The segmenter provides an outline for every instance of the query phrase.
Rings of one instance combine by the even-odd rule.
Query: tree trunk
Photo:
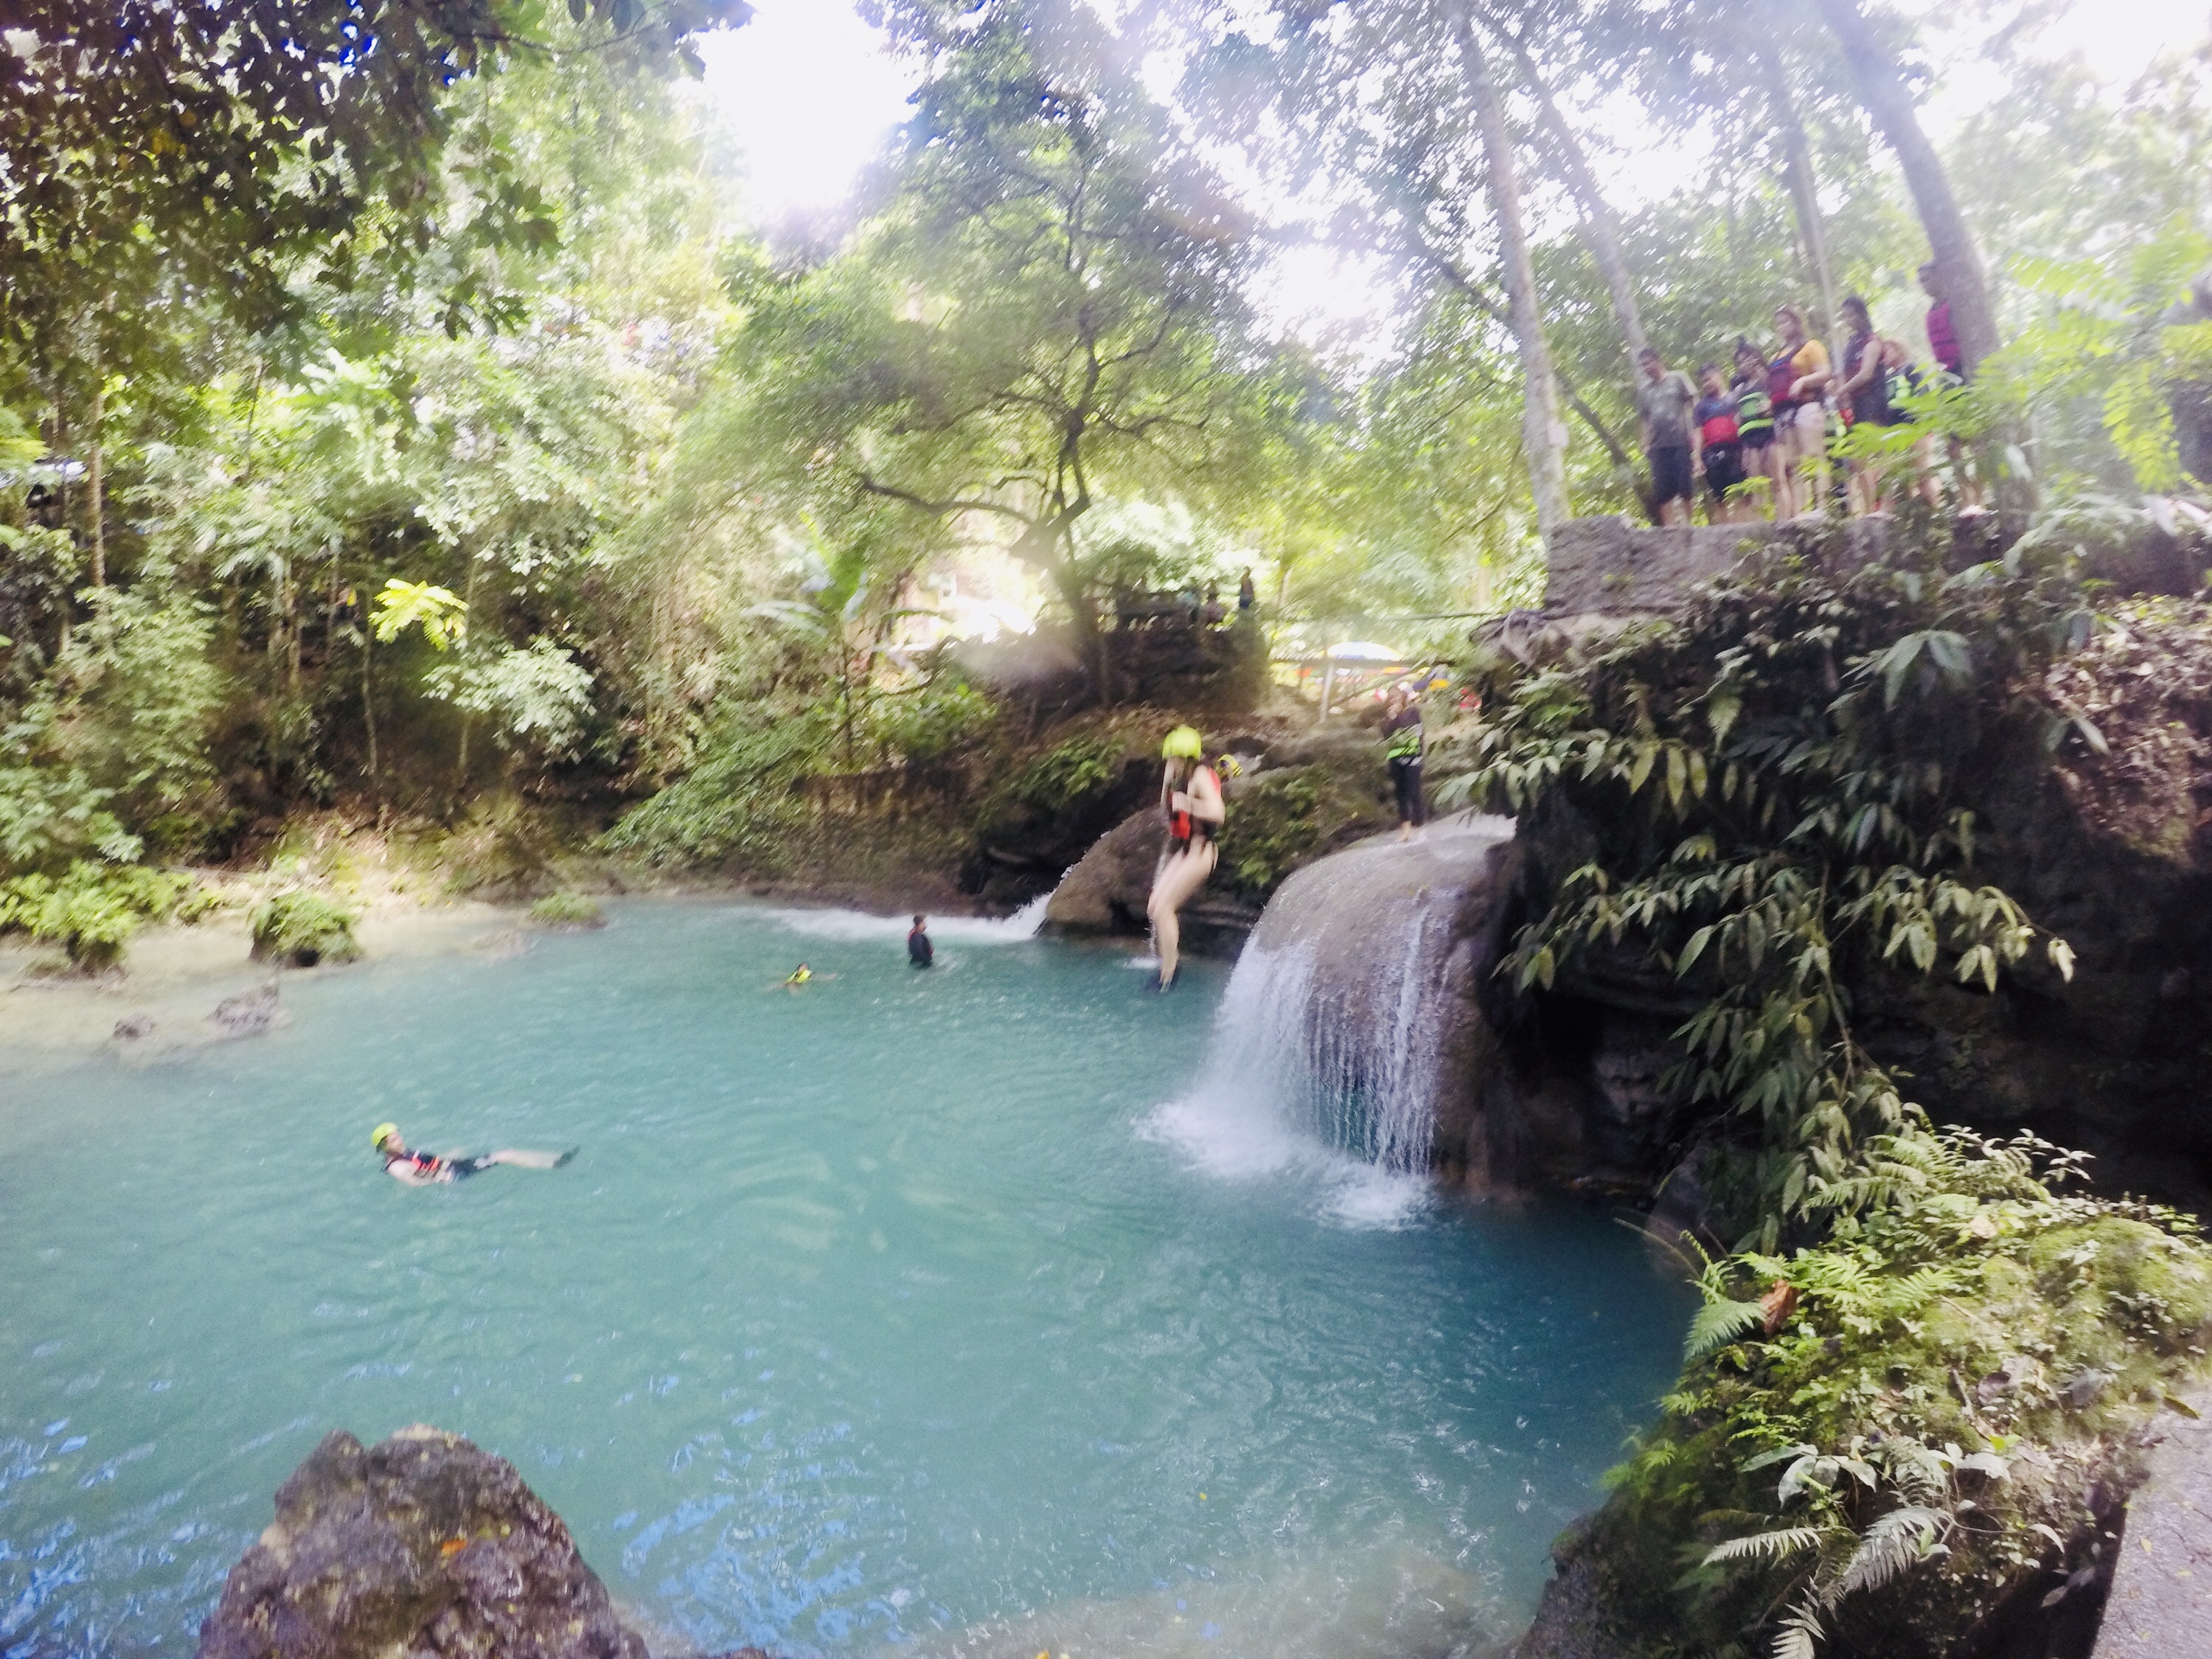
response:
[[[362,696],[367,740],[367,774],[373,796],[377,795],[378,757],[377,735],[374,706],[371,670],[374,631],[368,621],[364,604],[361,621],[362,633]]]
[[[1564,117],[1522,38],[1492,18],[1492,29],[1514,52],[1524,84],[1536,101],[1542,121],[1558,150],[1565,179],[1581,210],[1583,236],[1607,285],[1632,366],[1648,342],[1641,320],[1633,286],[1620,246],[1619,222],[1589,167],[1588,158]]]
[[[1773,118],[1783,139],[1784,175],[1809,272],[1820,294],[1825,325],[1832,330],[1839,325],[1836,289],[1826,240],[1825,227],[1817,199],[1817,181],[1808,142],[1793,100],[1775,41],[1762,16],[1753,35],[1755,60],[1765,80]]]
[[[457,759],[455,791],[457,804],[466,792],[471,721],[471,714],[465,707],[462,710]],[[462,614],[471,626],[476,623],[475,606],[482,561],[472,550],[469,555],[469,577],[465,593]]]
[[[1537,301],[1532,261],[1523,222],[1514,157],[1501,95],[1470,21],[1467,0],[1447,0],[1447,11],[1476,111],[1488,173],[1492,204],[1498,227],[1512,327],[1518,343],[1525,383],[1523,433],[1539,531],[1546,538],[1571,516],[1564,468],[1565,428],[1559,418],[1557,386]]]
[[[1937,154],[1923,131],[1893,57],[1880,42],[1854,0],[1818,0],[1820,11],[1840,43],[1860,101],[1896,155],[1950,299],[1952,321],[1969,375],[1998,345],[1993,307],[1982,262]]]
[[[90,575],[94,587],[105,587],[103,450],[104,421],[104,389],[101,383],[102,376],[95,353],[94,381],[91,402],[91,430],[88,457],[88,489],[91,556]]]

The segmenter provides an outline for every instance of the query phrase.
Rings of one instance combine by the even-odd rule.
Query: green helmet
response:
[[[1169,732],[1163,744],[1161,752],[1164,757],[1197,759],[1203,757],[1203,746],[1200,735],[1195,728],[1187,725],[1178,726]]]
[[[372,1146],[380,1151],[386,1140],[398,1139],[399,1132],[396,1124],[386,1122],[377,1126],[372,1133]]]

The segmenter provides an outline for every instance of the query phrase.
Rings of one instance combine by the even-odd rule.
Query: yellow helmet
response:
[[[1203,757],[1202,738],[1195,728],[1184,724],[1171,730],[1164,741],[1161,752],[1164,757],[1198,759]]]
[[[398,1138],[399,1132],[396,1124],[386,1122],[377,1126],[372,1133],[372,1146],[380,1151],[386,1140]]]

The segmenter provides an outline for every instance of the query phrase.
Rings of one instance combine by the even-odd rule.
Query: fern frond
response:
[[[1815,1659],[1818,1641],[1826,1634],[1818,1620],[1815,1601],[1809,1596],[1797,1603],[1785,1617],[1775,1638],[1771,1659]]]
[[[1940,1539],[1954,1520],[1949,1511],[1909,1504],[1881,1516],[1867,1530],[1840,1577],[1838,1596],[1878,1589],[1899,1577],[1941,1549]]]
[[[1708,1550],[1703,1563],[1709,1565],[1748,1559],[1781,1559],[1820,1547],[1831,1535],[1831,1528],[1815,1526],[1801,1526],[1747,1534],[1728,1540]]]
[[[1749,1330],[1763,1325],[1763,1315],[1759,1304],[1729,1300],[1705,1303],[1692,1320],[1685,1344],[1685,1363],[1694,1363],[1728,1345]]]

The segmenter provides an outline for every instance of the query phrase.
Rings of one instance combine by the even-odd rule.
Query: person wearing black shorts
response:
[[[1730,389],[1735,398],[1741,462],[1747,478],[1765,479],[1768,487],[1764,501],[1745,503],[1744,518],[1772,517],[1776,509],[1775,484],[1778,464],[1772,399],[1768,388],[1766,364],[1763,354],[1747,339],[1739,338],[1735,355],[1736,374]]]
[[[1409,689],[1401,684],[1389,693],[1381,728],[1386,760],[1396,800],[1401,842],[1415,838],[1426,822],[1426,811],[1422,775],[1424,735],[1419,704]]]
[[[1740,434],[1737,400],[1717,365],[1708,362],[1699,369],[1699,380],[1705,394],[1693,410],[1697,467],[1705,478],[1711,498],[1711,521],[1717,524],[1732,522],[1744,509],[1741,500],[1731,501],[1729,493],[1744,482],[1747,476]]]
[[[1668,370],[1658,350],[1646,346],[1638,356],[1641,378],[1634,392],[1644,445],[1652,473],[1652,506],[1658,522],[1663,526],[1688,524],[1693,492],[1693,443],[1690,416],[1698,397],[1688,377],[1678,370]]]

